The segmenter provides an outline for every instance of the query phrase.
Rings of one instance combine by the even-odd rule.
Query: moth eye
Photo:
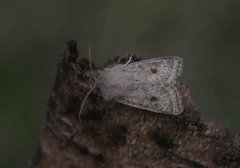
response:
[[[157,101],[157,97],[153,96],[152,96],[150,100],[152,103]]]
[[[156,68],[152,68],[152,66],[150,69],[153,74],[156,74],[157,72]]]

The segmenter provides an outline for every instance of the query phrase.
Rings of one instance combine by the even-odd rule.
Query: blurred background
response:
[[[1,135],[0,140],[0,167],[8,168],[15,167],[27,167],[36,150],[48,98],[51,93],[56,71],[58,59],[61,55],[67,40],[71,38],[77,41],[80,54],[80,58],[87,56],[88,41],[91,40],[92,54],[92,60],[100,67],[107,58],[118,55],[122,55],[128,52],[136,52],[138,56],[145,58],[161,56],[180,56],[184,58],[184,70],[182,81],[191,87],[191,93],[194,100],[200,107],[203,118],[208,121],[216,121],[234,132],[240,132],[240,86],[240,17],[240,0],[215,0],[209,1],[187,0],[120,0],[77,0],[60,1],[56,0],[48,1],[12,0],[14,1],[0,0],[0,62],[1,90],[0,103],[1,107],[0,120]]]

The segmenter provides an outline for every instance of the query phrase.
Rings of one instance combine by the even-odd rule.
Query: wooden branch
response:
[[[240,166],[240,138],[239,134],[233,134],[221,126],[213,122],[204,122],[201,117],[199,110],[192,100],[190,94],[190,89],[186,86],[180,83],[178,89],[182,97],[184,111],[181,115],[175,116],[163,115],[123,105],[114,101],[106,102],[102,97],[98,89],[95,89],[86,102],[82,111],[81,122],[78,118],[78,113],[80,108],[81,102],[94,78],[92,74],[89,70],[89,64],[87,59],[83,59],[78,62],[76,60],[78,55],[76,42],[69,40],[65,51],[58,64],[58,73],[56,79],[53,93],[48,102],[42,134],[40,139],[39,148],[33,163],[33,167],[42,168],[52,168],[56,167],[61,168],[94,168],[98,167],[121,168],[148,168],[146,167],[181,168],[233,167],[235,168]],[[107,61],[105,66],[111,65],[116,63],[118,59],[116,57]],[[123,57],[120,61],[125,61],[128,57]],[[140,60],[135,55],[133,60]],[[94,64],[92,69],[96,70]]]

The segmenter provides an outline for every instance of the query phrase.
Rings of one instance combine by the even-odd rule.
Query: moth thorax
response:
[[[122,65],[117,65],[111,68],[105,68],[96,82],[96,85],[100,90],[105,100],[109,100],[114,98],[123,96],[127,92],[127,88],[125,87],[126,79],[126,74],[123,73],[121,69],[122,69]]]

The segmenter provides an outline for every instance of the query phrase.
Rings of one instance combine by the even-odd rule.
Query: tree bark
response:
[[[53,94],[49,98],[38,151],[33,162],[33,167],[40,168],[93,168],[97,167],[112,168],[153,168],[157,167],[170,168],[194,168],[221,167],[240,167],[240,138],[239,134],[234,134],[214,122],[204,122],[201,117],[199,110],[191,98],[189,88],[183,84],[178,85],[178,89],[182,98],[184,112],[177,116],[172,116],[150,112],[128,106],[112,101],[106,102],[97,88],[91,93],[84,106],[80,122],[78,118],[78,113],[83,99],[96,77],[92,74],[98,70],[93,64],[93,72],[90,72],[89,63],[87,59],[82,59],[77,63],[77,45],[75,41],[70,40],[58,64],[58,71],[53,90]],[[105,67],[126,61],[128,56],[122,58],[114,57],[106,62]],[[140,60],[135,55],[134,60]]]

